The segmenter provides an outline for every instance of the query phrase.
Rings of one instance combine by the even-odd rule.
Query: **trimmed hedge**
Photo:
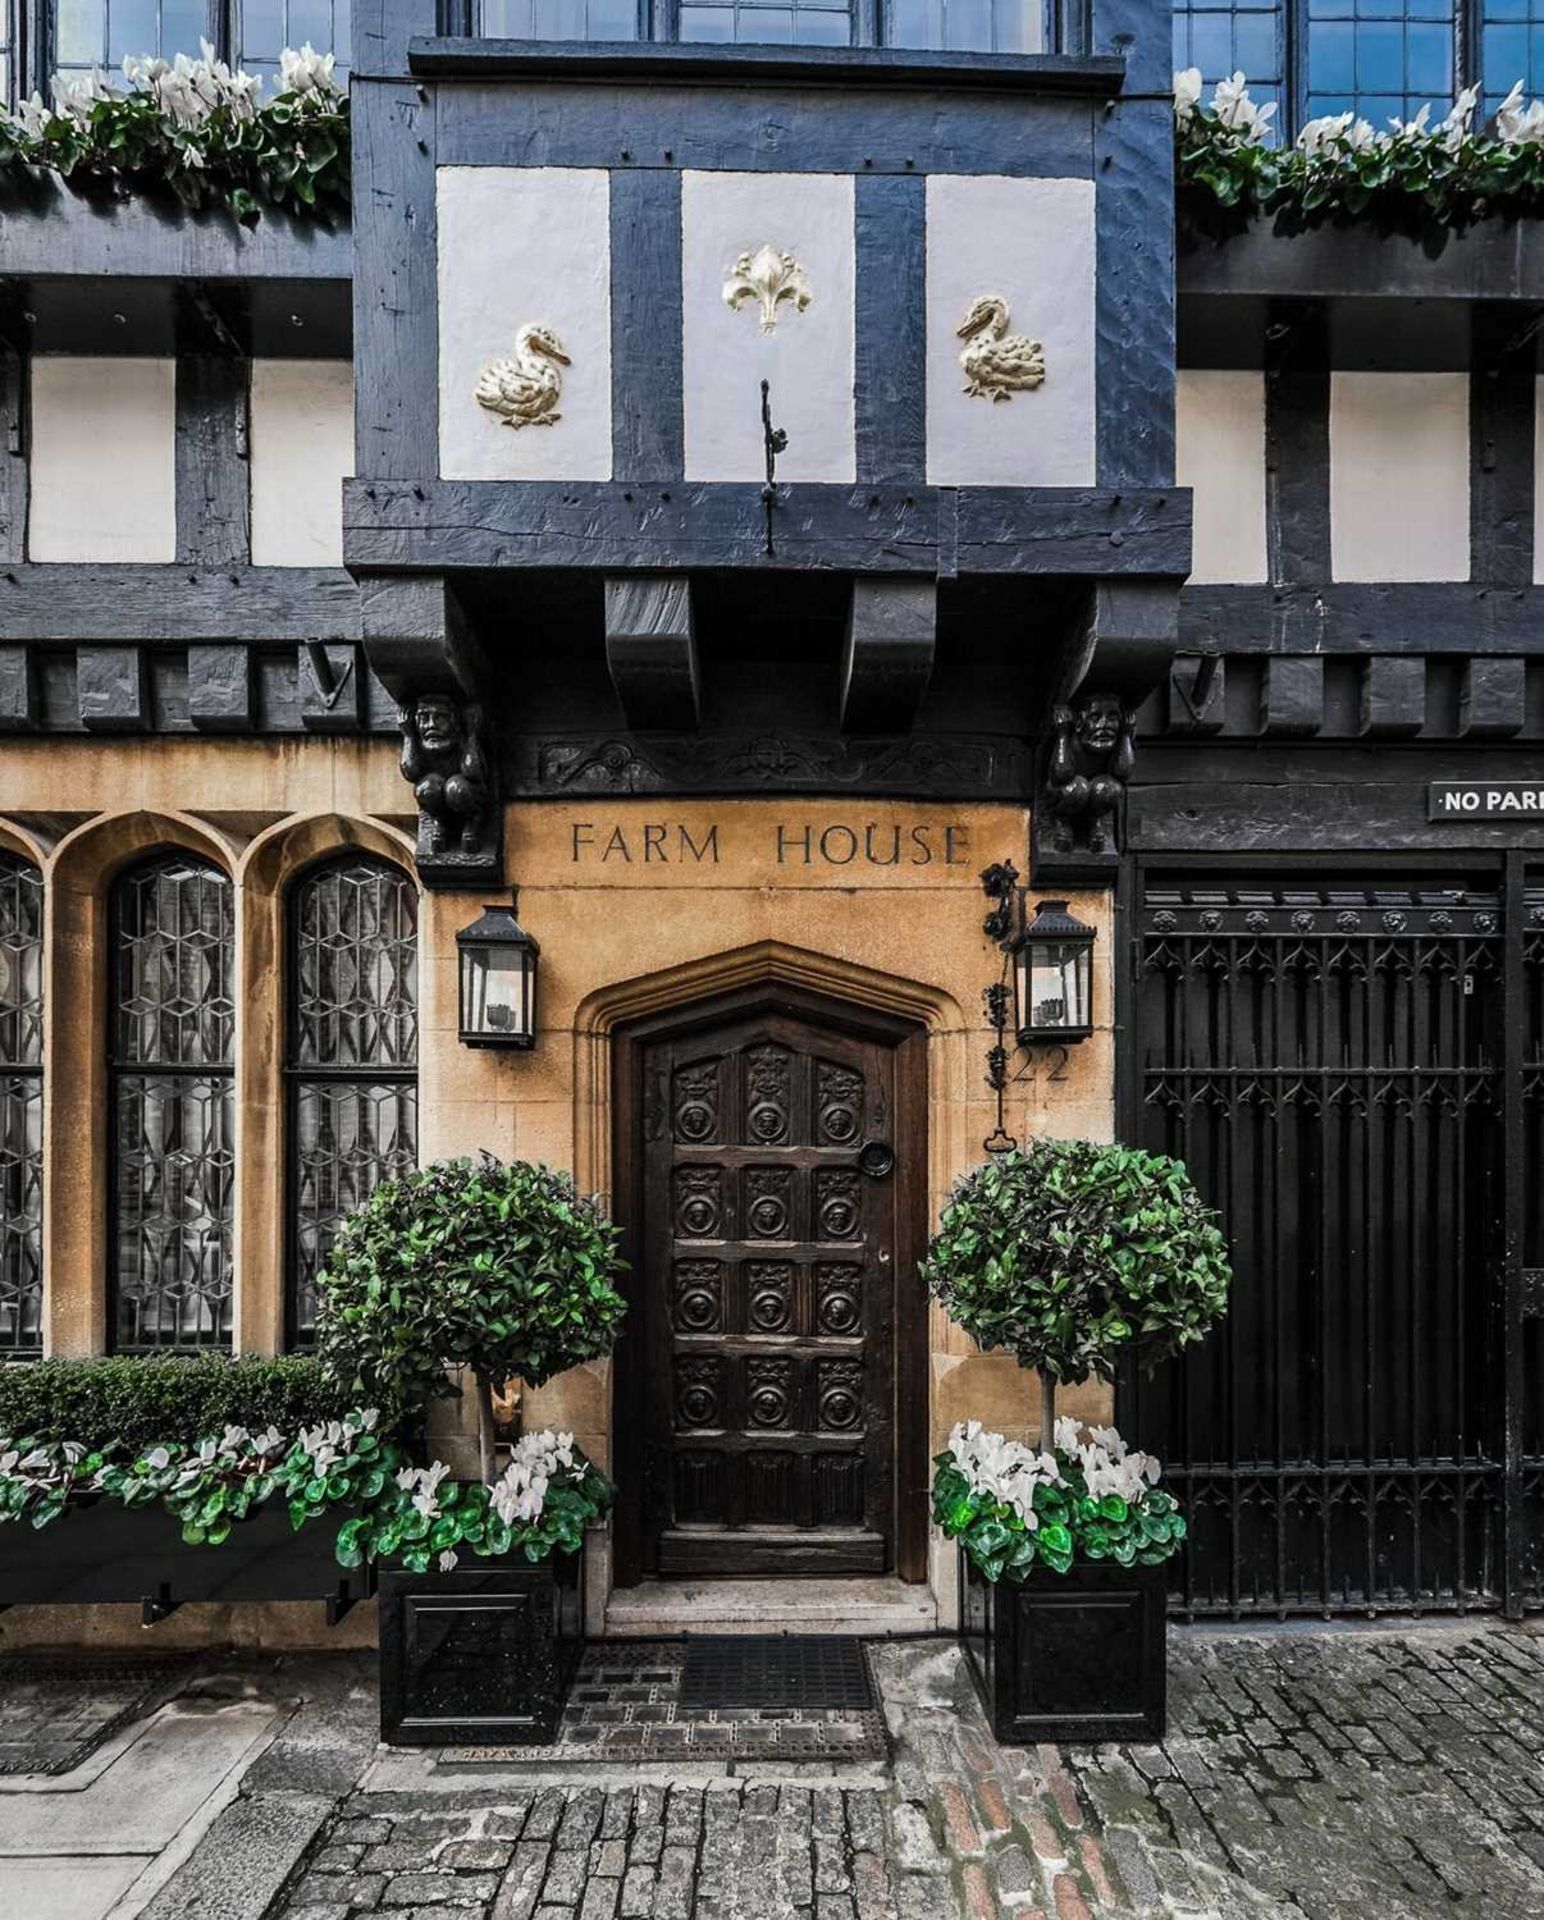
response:
[[[291,1435],[301,1427],[339,1418],[354,1404],[353,1397],[328,1381],[317,1361],[307,1356],[233,1358],[215,1354],[195,1357],[113,1357],[0,1364],[0,1433],[17,1438],[78,1442],[91,1451],[117,1446],[133,1451],[171,1443],[194,1445],[234,1424],[258,1433],[272,1425]]]

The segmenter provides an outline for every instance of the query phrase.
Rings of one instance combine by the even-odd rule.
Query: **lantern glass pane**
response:
[[[462,952],[462,989],[464,1030],[471,1035],[511,1039],[529,1036],[529,1002],[527,988],[529,956],[524,949],[494,947]]]
[[[1050,1032],[1074,1030],[1090,1026],[1091,951],[1086,941],[1028,941],[1020,951],[1020,1016],[1023,1030]]]

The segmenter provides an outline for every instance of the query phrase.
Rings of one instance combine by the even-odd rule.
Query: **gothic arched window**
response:
[[[417,1159],[417,891],[410,877],[386,861],[352,853],[308,871],[293,887],[289,906],[291,994],[286,1053],[289,1084],[288,1331],[290,1345],[305,1345],[314,1334],[318,1282],[337,1224],[382,1178],[413,1168]]]
[[[195,855],[171,850],[138,862],[119,875],[112,892],[110,1077],[112,1153],[109,1298],[111,1344],[121,1352],[188,1350],[229,1344],[232,1330],[231,1232],[233,1184],[234,897],[229,877]]]
[[[17,855],[0,851],[0,1357],[31,1357],[42,1352],[42,1306],[43,884],[37,867]]]

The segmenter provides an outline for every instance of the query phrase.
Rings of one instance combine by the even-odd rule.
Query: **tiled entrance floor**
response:
[[[594,1643],[585,1650],[560,1726],[558,1742],[546,1747],[445,1749],[441,1761],[455,1765],[510,1761],[585,1760],[611,1762],[764,1760],[848,1762],[885,1759],[887,1750],[880,1712],[850,1708],[686,1707],[679,1701],[687,1646],[685,1640]]]

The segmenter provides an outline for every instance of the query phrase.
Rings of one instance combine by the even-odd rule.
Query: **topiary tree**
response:
[[[590,1199],[580,1196],[568,1174],[522,1162],[503,1164],[485,1153],[479,1162],[453,1159],[384,1182],[340,1225],[320,1281],[317,1352],[329,1375],[361,1404],[374,1404],[395,1419],[455,1390],[446,1368],[467,1367],[475,1381],[482,1477],[490,1485],[494,1477],[492,1387],[515,1375],[535,1386],[578,1363],[610,1352],[626,1305],[612,1283],[623,1265],[617,1252],[618,1230]]]
[[[1198,1341],[1225,1309],[1231,1273],[1217,1214],[1202,1201],[1181,1162],[1128,1147],[1079,1141],[1037,1140],[975,1168],[956,1185],[920,1269],[930,1290],[954,1320],[984,1348],[1005,1348],[1038,1373],[1043,1390],[1041,1448],[1052,1451],[1055,1385],[1093,1375],[1109,1381],[1124,1351],[1142,1342],[1153,1359]]]

